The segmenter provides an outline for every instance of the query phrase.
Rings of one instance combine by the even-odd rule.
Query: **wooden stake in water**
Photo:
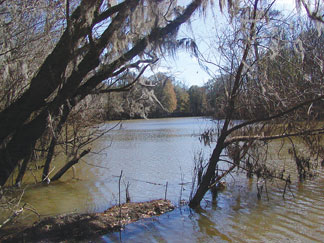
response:
[[[123,172],[123,170],[121,170],[121,175],[120,173],[118,188],[119,186],[119,224],[121,227],[121,221],[120,223],[121,219],[121,180]]]
[[[166,187],[165,192],[165,201],[167,197],[167,196],[168,182],[166,182],[166,186],[164,187]]]

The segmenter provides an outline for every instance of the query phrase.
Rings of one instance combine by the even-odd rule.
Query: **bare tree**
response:
[[[321,66],[322,55],[318,52],[306,51],[307,44],[300,31],[296,39],[291,36],[287,39],[279,30],[277,14],[272,11],[273,1],[267,4],[263,1],[255,0],[251,3],[246,0],[237,5],[232,14],[229,24],[232,30],[221,37],[218,48],[220,53],[221,61],[215,62],[199,56],[201,62],[214,66],[221,74],[217,80],[223,82],[224,92],[222,107],[224,115],[224,121],[219,124],[215,147],[208,162],[200,171],[201,176],[194,193],[190,200],[190,207],[198,207],[206,192],[235,168],[246,170],[249,176],[255,175],[259,178],[265,179],[274,178],[290,183],[290,176],[266,166],[266,155],[263,159],[257,151],[267,146],[267,141],[285,138],[298,137],[305,141],[310,141],[308,159],[297,153],[293,140],[290,140],[292,144],[291,154],[295,161],[300,178],[305,178],[311,171],[310,161],[316,153],[315,159],[319,159],[319,145],[320,137],[324,131],[322,126],[318,126],[316,120],[320,110],[313,110],[312,106],[317,106],[324,97],[320,84],[322,75]],[[228,169],[219,175],[218,166],[220,162],[230,163]],[[244,117],[244,121],[235,123],[234,118]],[[312,56],[313,62],[306,61],[306,55]],[[306,65],[313,65],[307,72]],[[267,148],[262,153],[267,155]],[[281,19],[280,23],[286,22]]]

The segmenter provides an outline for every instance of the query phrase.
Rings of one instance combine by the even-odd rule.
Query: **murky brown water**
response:
[[[111,133],[92,147],[97,150],[104,150],[99,154],[91,154],[77,166],[77,179],[71,179],[72,173],[66,175],[63,182],[54,183],[47,186],[30,186],[26,191],[24,200],[33,205],[41,215],[51,215],[70,211],[84,212],[102,211],[118,201],[118,177],[123,169],[122,196],[124,200],[125,185],[130,182],[130,194],[133,201],[141,201],[165,197],[165,183],[168,182],[167,198],[176,203],[180,200],[181,183],[185,183],[182,198],[187,199],[190,192],[194,154],[202,148],[197,135],[207,127],[211,125],[210,121],[197,118],[178,118],[174,119],[140,120],[124,122],[120,130]],[[146,242],[219,242],[223,241],[244,242],[290,242],[324,242],[324,171],[319,168],[319,176],[314,180],[301,184],[294,181],[291,187],[292,193],[287,193],[284,201],[282,197],[283,184],[275,183],[269,185],[269,200],[264,196],[262,200],[257,200],[255,181],[247,179],[239,173],[234,173],[232,177],[227,178],[227,189],[218,195],[216,204],[210,203],[211,195],[207,194],[204,209],[198,212],[192,211],[186,206],[176,210],[157,219],[151,219],[128,225],[122,233],[109,234],[96,240],[103,241]],[[274,143],[271,148],[275,151],[272,159],[273,163],[285,164],[287,170],[293,171],[287,149],[283,148],[278,158],[279,144]],[[205,154],[209,153],[211,149],[205,148]],[[107,127],[114,125],[106,123]]]

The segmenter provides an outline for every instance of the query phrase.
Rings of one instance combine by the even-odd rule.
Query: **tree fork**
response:
[[[190,200],[189,205],[189,207],[193,208],[197,208],[200,204],[201,201],[206,193],[209,189],[211,182],[212,178],[214,178],[215,174],[216,166],[219,160],[222,151],[223,151],[224,147],[224,143],[225,139],[224,132],[222,132],[222,135],[218,138],[216,147],[213,151],[211,158],[210,158],[206,173],[204,174],[201,182],[198,187],[197,191],[195,193],[194,197]]]

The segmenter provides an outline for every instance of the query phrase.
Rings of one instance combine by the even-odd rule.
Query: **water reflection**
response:
[[[79,180],[71,180],[71,174],[66,175],[64,183],[53,183],[46,187],[37,187],[27,191],[24,199],[37,208],[41,214],[55,214],[75,210],[79,212],[96,211],[102,211],[118,201],[118,177],[122,169],[125,176],[122,182],[122,197],[124,201],[125,184],[130,181],[130,196],[133,201],[141,201],[164,197],[166,181],[168,184],[167,198],[175,203],[179,201],[181,183],[184,183],[182,198],[188,198],[190,192],[194,153],[201,150],[201,145],[196,136],[206,128],[212,125],[212,121],[196,118],[179,118],[175,119],[141,120],[124,122],[121,130],[115,131],[106,136],[105,140],[99,141],[92,146],[98,150],[107,147],[102,154],[92,154],[77,166],[77,173]],[[213,202],[211,194],[207,194],[201,211],[192,211],[186,206],[158,218],[144,220],[127,226],[121,233],[114,233],[95,239],[100,242],[118,242],[121,236],[123,242],[243,242],[270,242],[294,241],[301,242],[321,242],[324,238],[324,175],[320,169],[317,179],[302,184],[294,182],[283,200],[282,194],[284,183],[268,183],[269,201],[264,193],[261,201],[257,200],[256,180],[248,179],[239,172],[235,172],[232,177],[227,178],[227,189],[219,193]],[[285,167],[286,171],[293,172],[294,168],[291,164],[287,149],[280,142],[270,144],[269,148],[274,151],[270,157],[272,164],[279,164]],[[205,147],[205,151],[207,155],[211,152],[211,148]]]

